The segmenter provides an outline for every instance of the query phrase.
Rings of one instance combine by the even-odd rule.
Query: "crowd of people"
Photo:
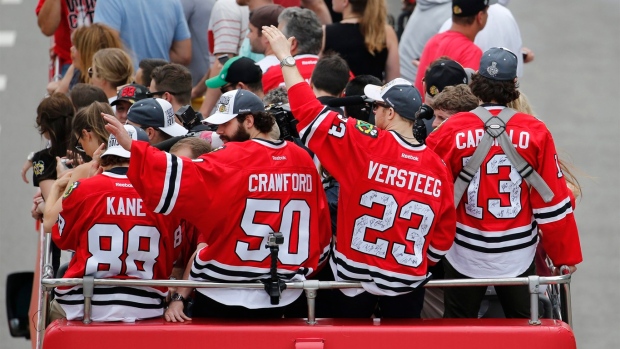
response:
[[[555,266],[567,265],[573,273],[582,256],[573,210],[581,190],[568,165],[559,159],[551,133],[534,114],[518,83],[534,53],[523,47],[517,26],[504,1],[474,0],[418,1],[400,40],[388,20],[385,0],[236,0],[198,1],[192,0],[82,1],[40,0],[36,10],[42,34],[54,36],[55,45],[50,52],[57,63],[45,97],[37,108],[37,126],[48,147],[31,153],[22,169],[23,180],[32,167],[34,186],[39,188],[33,200],[32,215],[53,236],[53,269],[58,276],[158,280],[171,278],[223,283],[262,282],[265,289],[132,287],[96,286],[92,300],[93,321],[133,321],[161,316],[174,323],[197,317],[269,318],[305,316],[306,300],[302,290],[286,289],[284,282],[310,280],[361,282],[361,289],[320,290],[316,310],[317,317],[368,318],[476,318],[485,292],[484,286],[426,290],[423,285],[431,279],[490,278],[547,275],[546,258]],[[82,285],[55,288],[50,319],[84,317]],[[495,287],[506,317],[528,318],[530,314],[528,287],[503,286]],[[60,250],[73,251],[68,268],[60,267]]]

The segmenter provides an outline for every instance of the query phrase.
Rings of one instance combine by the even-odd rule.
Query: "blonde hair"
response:
[[[131,83],[134,72],[133,63],[130,56],[124,51],[118,48],[108,48],[97,51],[93,57],[92,62],[96,75],[100,78],[111,83],[114,88]]]
[[[582,194],[582,190],[579,182],[577,178],[574,173],[576,170],[575,166],[571,163],[563,159],[558,156],[558,163],[561,170],[564,175],[565,180],[569,189],[577,200]],[[524,93],[520,91],[520,97],[509,103],[508,102],[507,107],[511,108],[519,112],[534,116],[534,112],[528,99]]]
[[[350,1],[352,12],[362,16],[359,22],[361,32],[365,39],[365,44],[368,51],[373,55],[383,50],[387,46],[386,39],[386,24],[387,12],[385,0],[352,0]]]
[[[109,48],[122,48],[122,42],[117,32],[102,24],[96,23],[89,26],[81,26],[75,29],[72,35],[72,41],[73,45],[79,54],[82,65],[82,73],[80,78],[80,82],[85,83],[90,83],[90,79],[86,73],[87,69],[92,66],[92,59],[96,52],[102,49]]]

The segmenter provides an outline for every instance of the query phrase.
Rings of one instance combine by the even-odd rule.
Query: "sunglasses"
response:
[[[390,108],[391,107],[386,104],[378,102],[374,102],[373,105],[373,111],[375,111],[380,107],[386,108]]]

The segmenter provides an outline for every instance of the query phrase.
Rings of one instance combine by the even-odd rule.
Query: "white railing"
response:
[[[41,277],[41,294],[39,306],[37,349],[42,349],[45,328],[47,320],[47,309],[49,301],[49,293],[54,287],[82,285],[84,297],[84,316],[83,321],[86,325],[91,322],[91,302],[95,286],[142,286],[208,288],[229,288],[264,289],[264,284],[260,282],[231,283],[200,282],[184,280],[131,280],[109,279],[95,279],[91,275],[83,278],[65,278],[57,279],[53,278],[53,272],[50,261],[50,250],[51,238],[50,234],[43,234],[43,258]],[[432,280],[425,284],[425,288],[446,287],[491,286],[523,286],[527,285],[530,293],[530,315],[529,325],[540,325],[539,314],[539,295],[541,291],[540,285],[552,285],[564,288],[566,298],[562,305],[562,313],[567,315],[563,321],[572,327],[572,316],[570,287],[571,275],[568,268],[564,266],[560,268],[561,276],[542,277],[536,276],[509,278],[461,279]],[[307,325],[316,325],[315,306],[317,291],[321,289],[348,288],[361,288],[361,282],[346,282],[307,280],[302,282],[292,282],[286,283],[286,289],[303,289],[306,293],[308,309]]]

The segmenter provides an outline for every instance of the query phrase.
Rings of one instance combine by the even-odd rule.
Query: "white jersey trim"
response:
[[[417,146],[412,146],[414,145],[409,144],[402,139],[400,135],[396,134],[398,133],[394,131],[389,131],[389,132],[400,145],[405,148],[412,151],[422,151],[426,149],[426,145],[421,144]]]
[[[570,197],[567,197],[559,203],[555,205],[548,207],[537,209],[533,209],[534,216],[539,224],[545,224],[554,222],[559,221],[563,219],[569,214],[573,213]]]

